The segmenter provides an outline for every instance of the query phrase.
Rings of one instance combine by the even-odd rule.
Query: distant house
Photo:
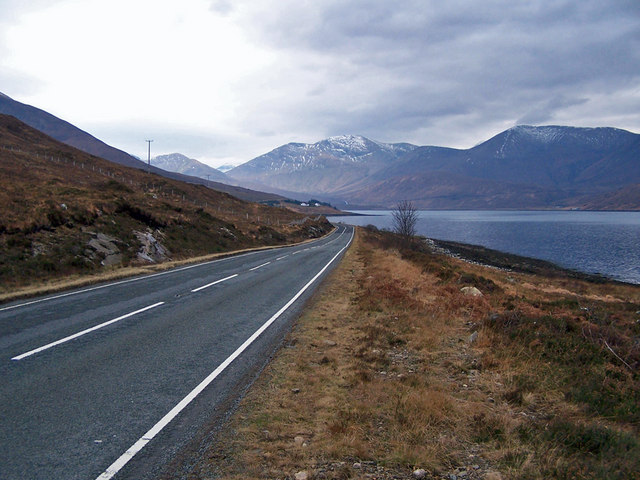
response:
[[[308,207],[309,205],[308,203],[302,202],[304,203],[299,204],[304,207]]]

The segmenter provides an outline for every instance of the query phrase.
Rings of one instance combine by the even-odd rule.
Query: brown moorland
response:
[[[355,478],[506,479],[635,479],[640,471],[640,375],[640,286],[582,278],[560,271],[533,274],[471,263],[443,253],[442,249],[423,241],[401,246],[391,233],[359,229],[351,248],[296,325],[283,348],[245,397],[228,427],[197,449],[197,456],[165,478],[242,478],[335,479]]]
[[[332,228],[324,217],[306,216],[281,208],[242,201],[227,194],[202,186],[176,181],[107,161],[60,143],[10,116],[0,115],[0,275],[0,294],[12,294],[19,288],[64,280],[66,286],[79,276],[119,272],[124,272],[123,267],[134,267],[186,259],[226,251],[296,242],[323,235]]]

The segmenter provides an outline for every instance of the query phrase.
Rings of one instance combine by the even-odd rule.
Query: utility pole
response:
[[[210,174],[206,174],[207,180],[207,188],[209,185],[209,180]]]
[[[148,144],[148,173],[150,173],[150,145],[153,140],[145,140]]]

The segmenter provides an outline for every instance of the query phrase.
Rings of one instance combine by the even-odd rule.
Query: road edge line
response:
[[[334,257],[300,290],[282,307],[257,330],[221,364],[188,394],[148,431],[100,475],[95,480],[110,480],[167,425],[183,410],[210,384],[273,323],[303,294],[350,245],[355,233],[355,229],[346,245],[336,253]]]

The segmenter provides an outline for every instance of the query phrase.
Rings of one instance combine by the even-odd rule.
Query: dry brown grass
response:
[[[638,288],[514,274],[435,255],[380,248],[379,238],[360,231],[346,256],[297,325],[284,348],[249,393],[228,428],[210,445],[207,459],[195,467],[192,478],[209,478],[214,473],[221,478],[292,478],[296,472],[305,471],[310,478],[410,478],[414,468],[425,468],[428,478],[502,479],[585,478],[631,478],[638,468],[637,409],[633,405],[640,389],[638,378],[598,342],[605,338],[622,360],[638,368],[633,336],[637,334]],[[459,288],[472,283],[486,293],[480,297],[465,296]],[[593,380],[608,382],[600,394],[587,398]],[[631,402],[613,398],[610,388],[619,389]]]

